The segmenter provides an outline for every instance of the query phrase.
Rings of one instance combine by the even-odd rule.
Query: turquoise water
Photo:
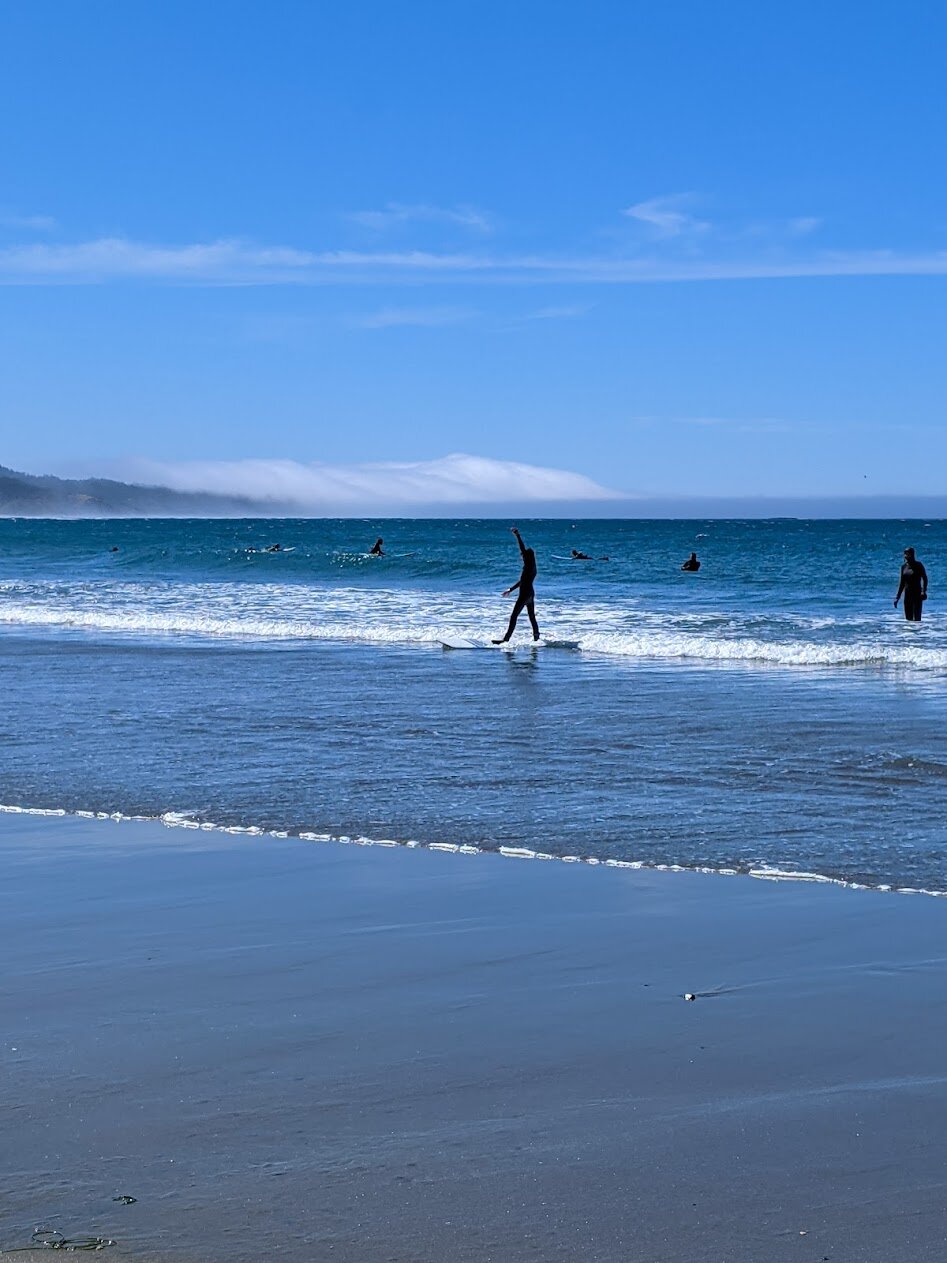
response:
[[[947,556],[947,523],[759,521],[519,522],[538,559],[537,610],[544,637],[579,640],[578,652],[532,647],[523,622],[510,652],[447,653],[439,640],[463,636],[483,641],[502,632],[511,602],[499,593],[519,575],[518,552],[504,524],[491,521],[389,521],[74,522],[0,521],[0,665],[7,704],[0,719],[0,801],[9,805],[155,815],[233,826],[642,862],[811,873],[871,885],[947,890],[946,620],[939,614],[939,582]],[[902,548],[914,544],[932,579],[925,622],[910,626],[892,606]],[[704,563],[699,575],[681,574],[679,565],[695,548]],[[573,547],[609,561],[563,561]],[[377,534],[384,536],[388,557],[366,556]]]

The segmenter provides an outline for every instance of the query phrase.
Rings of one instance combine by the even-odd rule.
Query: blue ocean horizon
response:
[[[150,816],[237,828],[534,853],[608,861],[817,876],[870,886],[947,891],[946,625],[938,614],[938,583],[947,555],[945,521],[673,520],[519,520],[523,536],[538,554],[537,611],[544,638],[577,640],[578,652],[533,648],[524,618],[509,652],[445,653],[440,640],[499,636],[512,603],[499,593],[519,576],[519,555],[506,524],[495,520],[0,520],[0,659],[8,698],[1,722],[0,802],[8,806]],[[910,626],[893,606],[902,549],[913,544],[932,579],[923,623]],[[703,562],[696,576],[679,571],[692,550]],[[377,535],[385,540],[386,557],[367,555]],[[570,561],[572,548],[606,560]]]

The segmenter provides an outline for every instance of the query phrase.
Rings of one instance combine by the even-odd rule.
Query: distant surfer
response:
[[[274,543],[266,548],[264,551],[267,553],[274,553],[282,551],[282,547],[280,543]]]
[[[689,559],[684,562],[681,567],[682,571],[695,573],[700,570],[701,563],[697,557],[696,552],[692,552]]]
[[[372,556],[384,556],[383,543],[383,539],[379,536],[370,550],[369,555]]]
[[[904,550],[904,561],[901,567],[899,588],[893,603],[896,608],[903,593],[904,600],[904,615],[908,621],[921,621],[923,603],[927,598],[928,578],[926,570],[922,563],[916,559],[914,547],[909,547]]]
[[[571,551],[571,557],[575,560],[593,560],[591,556],[573,548]]]
[[[535,553],[533,549],[526,547],[517,528],[512,526],[511,531],[514,535],[518,544],[523,564],[519,580],[504,591],[502,595],[507,596],[517,589],[518,593],[505,635],[501,638],[492,640],[494,644],[501,644],[509,641],[515,629],[519,615],[525,607],[531,625],[534,642],[541,638],[535,614],[534,603],[534,583],[537,572]]]

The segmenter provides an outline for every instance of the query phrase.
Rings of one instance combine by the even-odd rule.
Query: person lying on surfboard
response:
[[[597,557],[597,558],[573,548],[569,559],[574,560],[591,561],[609,561],[610,559],[607,555]],[[560,559],[567,559],[565,558],[557,558]]]
[[[520,579],[504,591],[502,595],[507,596],[518,589],[518,595],[511,614],[507,630],[504,637],[492,640],[494,644],[502,644],[510,640],[521,612],[525,607],[532,628],[533,640],[537,642],[540,638],[539,627],[535,616],[534,601],[534,582],[537,571],[536,559],[534,549],[526,547],[517,528],[511,526],[511,531],[517,540],[523,563]]]

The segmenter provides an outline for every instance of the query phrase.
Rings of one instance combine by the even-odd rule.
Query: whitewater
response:
[[[544,637],[579,641],[579,652],[536,652],[523,625],[509,654],[446,654],[440,640],[500,634],[510,607],[500,592],[519,575],[519,557],[506,523],[487,521],[281,521],[0,521],[0,661],[6,705],[0,717],[0,803],[13,808],[146,816],[222,828],[430,846],[458,851],[819,878],[870,887],[947,891],[946,618],[939,613],[941,576],[947,571],[947,526],[941,522],[519,522],[538,560],[537,609]],[[932,579],[924,622],[910,626],[893,607],[901,549],[914,544]],[[703,560],[699,575],[679,571],[692,550]],[[572,546],[608,561],[564,561]],[[379,534],[388,556],[366,555]]]

